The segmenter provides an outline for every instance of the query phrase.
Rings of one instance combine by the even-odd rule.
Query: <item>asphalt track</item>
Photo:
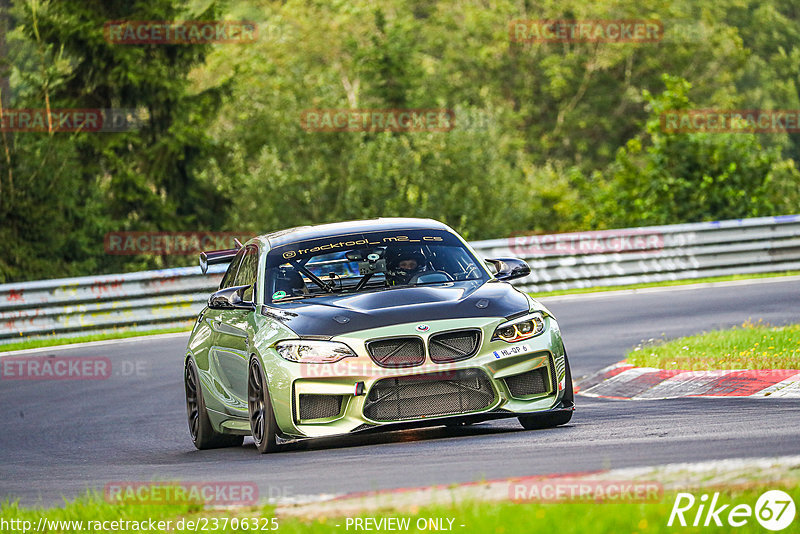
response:
[[[186,426],[182,382],[182,359],[187,335],[48,350],[36,354],[67,356],[101,356],[111,358],[113,375],[106,380],[58,381],[0,380],[0,499],[19,499],[24,505],[53,505],[93,488],[101,490],[108,482],[164,480],[257,482],[261,498],[284,498],[497,479],[507,477],[730,458],[767,457],[800,454],[800,403],[791,399],[682,399],[666,401],[619,401],[578,397],[576,413],[570,425],[552,430],[524,431],[513,418],[459,429],[436,428],[316,440],[290,445],[281,454],[259,455],[249,437],[242,448],[196,452],[191,443]],[[647,338],[672,337],[740,324],[748,318],[778,324],[800,321],[800,280],[789,279],[692,289],[672,288],[646,292],[553,298],[544,301],[559,319],[575,376],[587,374],[622,359],[629,349]]]

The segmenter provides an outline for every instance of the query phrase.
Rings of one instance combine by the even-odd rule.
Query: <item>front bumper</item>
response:
[[[562,403],[565,384],[565,357],[558,325],[552,317],[547,317],[544,332],[530,339],[512,344],[500,340],[490,341],[495,329],[505,318],[459,319],[427,322],[428,330],[422,333],[416,330],[418,322],[362,331],[333,339],[348,345],[358,355],[332,364],[302,364],[283,360],[270,348],[263,356],[276,418],[282,437],[290,439],[329,436],[363,431],[408,428],[458,422],[473,422],[557,410],[572,410],[571,402]],[[433,363],[427,353],[423,364],[406,368],[385,368],[374,363],[367,351],[366,342],[372,339],[411,335],[421,337],[427,347],[429,337],[440,332],[480,327],[482,335],[477,355],[455,363]],[[496,351],[514,346],[525,346],[526,351],[513,355],[497,355]]]

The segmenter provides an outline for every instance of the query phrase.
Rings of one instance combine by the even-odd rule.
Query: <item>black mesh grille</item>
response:
[[[403,337],[401,338],[391,338],[371,341],[366,344],[367,349],[373,361],[378,365],[383,367],[396,368],[409,367],[422,364],[425,360],[424,347],[422,340],[417,337]]]
[[[523,397],[548,393],[548,381],[549,377],[546,367],[541,367],[530,371],[516,375],[511,376],[504,379],[513,397]]]
[[[367,418],[377,421],[400,421],[435,416],[469,413],[489,408],[493,403],[495,398],[494,391],[488,378],[482,370],[469,369],[435,374],[382,379],[374,384],[365,401],[364,414]]]
[[[300,420],[307,420],[329,418],[335,417],[340,414],[343,397],[342,395],[328,395],[302,394],[299,396]]]
[[[480,336],[480,330],[473,329],[450,332],[432,335],[429,341],[429,352],[431,360],[437,363],[453,362],[466,359],[474,355],[478,351]]]

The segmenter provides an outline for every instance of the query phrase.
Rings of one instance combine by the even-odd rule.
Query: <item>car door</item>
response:
[[[254,312],[247,310],[235,309],[231,310],[219,310],[212,324],[213,336],[212,360],[218,379],[219,395],[224,398],[231,414],[246,417],[247,413],[247,368],[250,354],[249,315]],[[242,250],[242,257],[236,275],[227,287],[250,285],[243,295],[243,300],[254,302],[258,265],[258,248],[254,245],[249,245]]]

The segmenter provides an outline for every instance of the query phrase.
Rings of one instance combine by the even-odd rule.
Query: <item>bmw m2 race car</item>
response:
[[[540,429],[568,423],[574,409],[573,389],[569,365],[556,319],[545,307],[507,282],[531,274],[526,262],[510,258],[480,260],[470,246],[448,226],[432,220],[391,218],[300,227],[259,236],[236,248],[200,254],[203,273],[211,263],[231,263],[193,328],[185,356],[185,387],[189,429],[198,449],[242,445],[244,436],[251,434],[260,453],[274,451],[287,440],[435,425],[462,425],[516,416],[525,429]]]

